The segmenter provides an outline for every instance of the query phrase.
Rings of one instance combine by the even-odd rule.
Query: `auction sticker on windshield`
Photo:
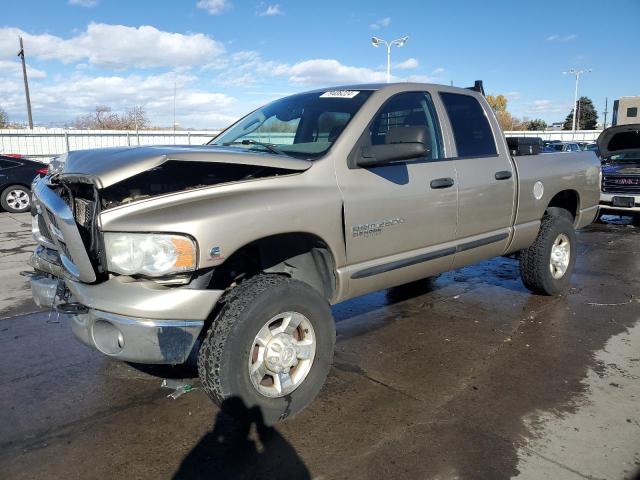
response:
[[[321,98],[345,98],[349,99],[353,98],[359,94],[359,91],[345,90],[337,90],[333,91],[328,91],[319,96]]]

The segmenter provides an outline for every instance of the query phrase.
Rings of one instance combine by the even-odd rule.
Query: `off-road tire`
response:
[[[4,188],[0,194],[0,204],[4,210],[4,211],[12,213],[22,213],[30,211],[30,201],[28,205],[24,208],[17,209],[9,205],[7,201],[7,195],[12,191],[21,191],[25,193],[30,200],[31,192],[29,188],[19,185],[11,185]]]
[[[307,284],[281,275],[260,274],[242,283],[228,292],[223,302],[222,307],[209,328],[199,350],[197,362],[199,376],[205,391],[214,402],[223,408],[227,405],[237,405],[239,398],[247,409],[259,407],[265,424],[272,424],[300,411],[313,401],[322,388],[331,365],[335,342],[335,325],[328,302],[320,294]],[[296,311],[306,316],[312,324],[316,338],[316,347],[314,361],[306,377],[296,389],[284,397],[270,398],[260,394],[252,384],[248,373],[248,363],[255,336],[263,325],[276,315],[288,311]],[[237,415],[237,411],[230,411],[231,415]]]
[[[553,296],[561,293],[569,284],[576,258],[576,236],[574,227],[570,220],[571,216],[567,211],[567,215],[548,214],[543,217],[537,238],[530,247],[521,251],[519,261],[521,278],[525,286],[534,293]],[[551,274],[550,268],[551,250],[555,240],[560,234],[564,234],[568,237],[570,246],[570,256],[568,268],[562,277],[557,279]]]

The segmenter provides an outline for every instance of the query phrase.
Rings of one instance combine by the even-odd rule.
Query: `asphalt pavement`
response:
[[[320,396],[307,410],[270,429],[250,415],[241,423],[222,415],[198,387],[194,371],[187,368],[141,367],[110,360],[75,341],[64,316],[37,309],[30,301],[25,279],[19,276],[31,249],[28,217],[0,213],[0,477],[10,479],[308,478],[325,479],[405,478],[466,479],[582,479],[640,478],[640,229],[620,222],[593,225],[579,233],[579,256],[569,292],[556,298],[531,295],[520,283],[516,260],[499,258],[420,282],[364,296],[333,307],[338,333],[334,367]],[[162,378],[185,378],[197,388],[173,401],[161,385]]]

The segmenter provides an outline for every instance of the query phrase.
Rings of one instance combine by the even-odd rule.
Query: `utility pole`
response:
[[[603,128],[605,129],[607,128],[607,124],[608,106],[608,97],[605,97],[605,106],[604,117],[604,121]]]
[[[33,130],[33,125],[31,105],[26,67],[24,50],[22,37],[19,35],[19,42],[20,50],[17,56],[21,58],[23,74],[24,86],[26,98],[27,109],[29,128]]]

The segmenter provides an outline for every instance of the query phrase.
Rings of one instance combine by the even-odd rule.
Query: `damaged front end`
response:
[[[176,148],[145,147],[138,149],[110,149],[68,153],[61,169],[35,181],[33,185],[32,220],[33,235],[38,244],[30,261],[34,271],[29,273],[34,301],[41,307],[53,308],[70,315],[72,330],[81,341],[106,355],[133,362],[175,364],[182,363],[189,356],[208,316],[223,292],[209,288],[202,270],[198,270],[198,242],[186,232],[157,232],[152,228],[143,232],[104,232],[102,226],[101,213],[118,207],[125,214],[127,205],[159,197],[226,184],[299,173],[309,168],[309,162],[277,158],[267,155],[233,153],[210,147]],[[168,269],[129,269],[114,260],[113,249],[130,241],[134,252],[142,251],[152,243],[174,249],[180,261]]]

